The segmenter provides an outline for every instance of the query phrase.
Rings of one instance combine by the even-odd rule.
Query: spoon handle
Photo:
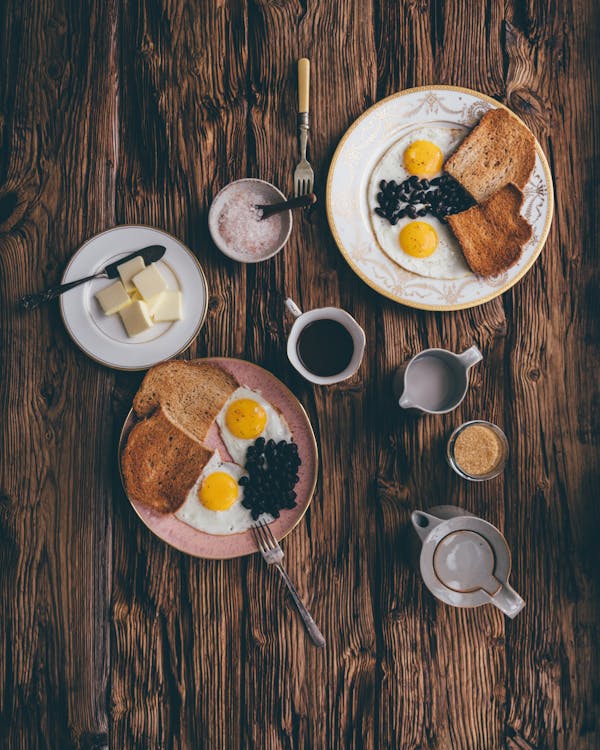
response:
[[[306,195],[291,199],[287,201],[274,204],[258,205],[256,207],[259,213],[259,221],[274,214],[289,210],[300,208],[305,208],[316,203],[317,198],[314,192]]]
[[[59,296],[64,292],[81,284],[104,275],[105,274],[101,273],[83,278],[75,281],[52,287],[40,293],[25,295],[19,299],[19,303],[22,308],[26,310],[31,310],[36,309],[39,305],[52,300]]]

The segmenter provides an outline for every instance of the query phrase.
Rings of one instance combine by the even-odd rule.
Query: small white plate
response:
[[[188,248],[173,236],[161,230],[139,225],[129,225],[112,228],[91,238],[74,254],[65,271],[61,283],[66,283],[101,271],[106,265],[139,249],[152,245],[162,245],[166,247],[165,255],[157,264],[170,288],[182,291],[183,320],[170,323],[159,323],[138,336],[129,339],[118,314],[106,316],[95,298],[97,291],[115,282],[109,279],[97,279],[66,292],[60,298],[60,310],[67,331],[76,344],[90,357],[101,364],[120,370],[144,370],[185,350],[196,337],[205,320],[208,302],[208,292],[206,278],[198,260]]]
[[[539,255],[548,235],[553,212],[553,188],[551,174],[545,157],[537,140],[535,166],[524,191],[524,203],[521,213],[532,226],[532,237],[525,246],[520,260],[511,268],[497,276],[484,279],[472,273],[463,278],[451,280],[425,277],[406,271],[387,256],[380,247],[372,230],[371,219],[372,208],[367,201],[367,185],[373,168],[384,152],[403,135],[424,126],[453,125],[471,129],[487,110],[504,106],[489,97],[471,90],[452,86],[425,86],[399,92],[375,104],[353,123],[339,143],[332,160],[327,183],[326,206],[330,227],[341,253],[358,276],[379,293],[395,301],[418,309],[444,311],[465,309],[482,304],[505,292],[527,273]]]

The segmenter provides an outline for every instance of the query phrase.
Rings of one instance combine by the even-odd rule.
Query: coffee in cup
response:
[[[363,330],[352,316],[345,311],[334,307],[321,308],[303,313],[291,299],[286,299],[286,306],[296,319],[289,336],[287,347],[288,358],[297,371],[310,382],[326,385],[342,381],[350,377],[358,370],[364,353],[365,343],[365,335]]]

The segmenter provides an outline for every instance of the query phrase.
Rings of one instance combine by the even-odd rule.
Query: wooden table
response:
[[[597,25],[591,0],[570,3],[377,1],[315,2],[155,2],[6,0],[1,9],[0,285],[1,411],[0,554],[0,746],[11,748],[388,748],[593,750],[600,741],[598,698],[598,455],[597,294],[592,282],[598,247]],[[56,304],[26,315],[15,309],[17,296],[55,284],[70,256],[87,237],[121,223],[143,223],[166,229],[191,246],[206,270],[210,287],[209,318],[185,357],[227,354],[266,366],[292,388],[308,410],[318,438],[322,463],[317,493],[306,519],[285,542],[287,565],[329,641],[324,652],[311,647],[279,581],[257,556],[223,563],[191,559],[167,547],[141,525],[125,498],[115,468],[116,437],[142,375],[113,372],[90,361],[67,337]],[[531,126],[547,154],[555,178],[557,210],[546,248],[530,273],[511,292],[475,310],[446,314],[411,311],[381,297],[356,278],[335,247],[324,213],[324,184],[333,150],[349,124],[377,99],[403,88],[426,83],[455,83],[485,92],[506,103]],[[208,237],[206,214],[212,197],[227,181],[247,175],[268,178],[289,193],[295,157],[296,59],[304,54],[313,59],[311,155],[316,171],[320,210],[296,222],[290,243],[278,258],[252,268],[227,262]],[[427,592],[414,566],[414,534],[407,524],[411,510],[443,502],[458,504],[501,527],[514,553],[513,583],[528,605],[513,622],[491,607],[464,612],[441,605]],[[306,308],[332,303],[350,310],[367,331],[368,351],[359,375],[339,387],[313,388],[293,373],[284,353],[286,294]],[[460,350],[474,341],[485,354],[463,407],[445,418],[403,419],[391,400],[390,375],[406,358],[428,345]],[[443,460],[444,440],[455,425],[471,417],[487,417],[505,427],[513,453],[504,477],[486,484],[467,484],[452,473]]]

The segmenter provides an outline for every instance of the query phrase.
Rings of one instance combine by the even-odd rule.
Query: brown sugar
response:
[[[468,425],[457,435],[453,449],[455,461],[462,471],[471,476],[483,476],[493,472],[502,459],[503,447],[500,438],[491,428],[484,425]]]

